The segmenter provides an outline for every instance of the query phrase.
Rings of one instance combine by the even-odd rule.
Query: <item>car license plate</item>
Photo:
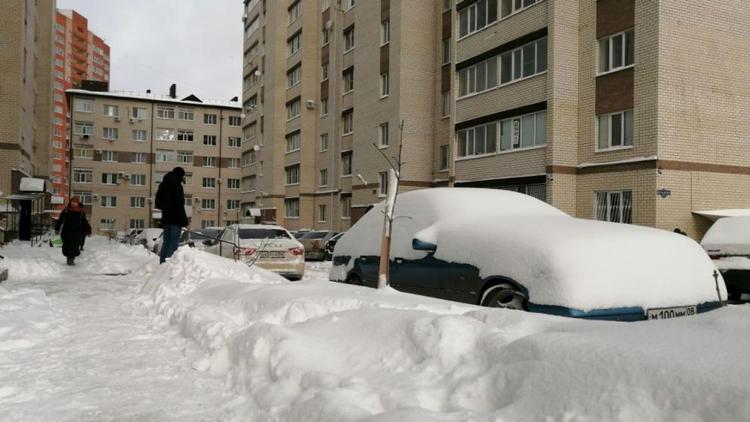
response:
[[[697,314],[697,306],[688,306],[686,307],[660,308],[650,309],[647,312],[647,316],[649,320],[657,320],[674,318],[693,315]]]
[[[264,259],[278,259],[285,258],[285,252],[283,251],[260,251],[259,254],[259,258]]]

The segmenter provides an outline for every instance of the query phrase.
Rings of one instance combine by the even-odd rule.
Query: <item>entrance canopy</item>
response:
[[[718,210],[693,211],[693,214],[699,215],[709,219],[713,221],[720,219],[719,218],[739,216],[750,216],[750,209],[721,209]]]

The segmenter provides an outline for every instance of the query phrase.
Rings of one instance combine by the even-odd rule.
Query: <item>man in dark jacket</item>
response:
[[[160,263],[165,262],[166,258],[171,257],[178,247],[182,227],[188,227],[188,222],[184,207],[185,203],[184,192],[182,185],[184,183],[185,171],[180,167],[175,167],[172,171],[167,173],[164,177],[157,191],[156,198],[156,208],[161,209],[162,213],[161,223],[163,231],[163,241],[160,253]]]
[[[88,222],[78,197],[74,196],[70,201],[68,206],[62,212],[55,225],[55,231],[60,233],[61,238],[63,242],[62,251],[66,257],[68,265],[74,265],[74,260],[80,253],[80,244],[81,238],[91,234],[91,228]]]

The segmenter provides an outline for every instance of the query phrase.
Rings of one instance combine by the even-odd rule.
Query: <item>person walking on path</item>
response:
[[[60,234],[63,243],[62,248],[62,253],[67,259],[67,265],[75,265],[75,258],[80,254],[81,246],[81,239],[85,236],[91,236],[91,227],[88,222],[78,197],[74,196],[70,201],[67,207],[61,212],[60,216],[55,224],[55,231]]]
[[[185,202],[182,184],[184,182],[185,172],[183,168],[179,167],[175,167],[172,171],[167,173],[164,177],[157,191],[155,203],[156,207],[162,211],[161,223],[163,231],[163,241],[160,253],[160,263],[164,263],[167,258],[171,257],[178,247],[182,227],[189,227],[189,225],[184,206]]]

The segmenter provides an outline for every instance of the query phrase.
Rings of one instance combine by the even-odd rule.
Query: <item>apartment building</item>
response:
[[[52,0],[20,0],[6,3],[0,16],[0,108],[0,192],[7,194],[18,191],[21,177],[30,176],[46,177],[48,173],[48,161],[51,132],[52,104],[52,32],[56,2]]]
[[[568,1],[558,0],[463,0],[454,6],[456,44],[455,77],[456,90],[453,183],[457,186],[477,186],[517,190],[541,198],[577,217],[646,225],[668,229],[679,228],[699,238],[711,222],[700,215],[702,211],[731,208],[750,208],[750,152],[745,148],[750,122],[741,116],[750,111],[749,56],[743,52],[750,43],[750,5],[743,1],[713,2],[665,0],[646,2],[627,0]]]
[[[403,190],[433,186],[437,182],[448,183],[448,166],[440,166],[439,152],[447,153],[451,129],[449,108],[450,70],[444,67],[442,7],[434,0],[394,1],[331,1],[325,0],[269,1],[249,0],[244,2],[244,50],[243,207],[261,209],[263,220],[274,220],[291,229],[312,228],[343,230],[386,194],[389,165],[402,150],[401,186]]]
[[[72,10],[57,10],[55,19],[53,59],[54,63],[53,78],[53,91],[54,111],[52,123],[52,139],[49,151],[49,177],[53,195],[57,196],[57,205],[52,205],[58,215],[67,201],[68,175],[69,171],[67,158],[68,144],[68,110],[65,98],[65,90],[78,87],[83,80],[91,80],[108,82],[110,73],[110,48],[99,36],[88,30],[88,19]]]
[[[174,84],[169,96],[76,89],[66,90],[71,114],[70,133],[72,155],[69,179],[69,194],[80,196],[95,232],[103,234],[134,228],[157,227],[162,214],[154,207],[153,200],[158,186],[165,174],[178,165],[186,170],[185,205],[192,227],[221,226],[239,221],[241,216],[241,143],[242,137],[241,108],[237,102],[202,101],[193,94],[178,100]]]

